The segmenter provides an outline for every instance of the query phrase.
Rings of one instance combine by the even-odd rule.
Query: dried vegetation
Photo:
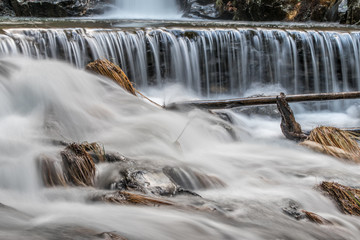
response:
[[[113,80],[125,90],[130,93],[136,96],[136,90],[133,86],[133,85],[126,75],[122,70],[120,67],[106,59],[100,59],[102,60],[97,60],[88,64],[86,67],[87,70],[94,72],[107,77]]]
[[[355,135],[350,132],[347,132],[334,127],[328,127],[322,126],[316,128],[312,130],[307,140],[317,143],[322,145],[320,146],[315,146],[314,143],[312,148],[319,151],[338,158],[351,160],[351,161],[359,163],[360,161],[360,148],[357,142],[359,138]],[[305,142],[304,145],[311,146]]]
[[[337,204],[339,208],[342,212],[346,214],[360,216],[360,189],[352,188],[333,182],[323,182],[320,184],[320,188],[328,194]]]

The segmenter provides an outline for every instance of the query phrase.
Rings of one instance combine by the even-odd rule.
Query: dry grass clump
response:
[[[126,75],[122,70],[120,67],[106,59],[100,59],[90,63],[86,66],[86,69],[104,76],[108,77],[113,80],[118,84],[125,90],[130,93],[136,96],[136,90],[133,86],[131,82]]]
[[[63,186],[67,186],[67,180],[65,179],[61,162],[58,161],[50,158],[44,155],[43,155],[38,158],[38,160],[41,176],[43,182],[46,187]]]
[[[92,158],[95,163],[104,162],[106,161],[104,147],[95,142],[92,143],[84,142],[79,145],[84,148],[84,149]]]
[[[330,195],[330,197],[337,203],[339,208],[343,213],[351,215],[360,216],[360,189],[358,189],[347,187],[337,183],[331,182],[323,182],[320,184],[320,188]]]
[[[174,205],[171,202],[162,200],[133,193],[120,191],[118,191],[114,192],[108,193],[91,198],[92,201],[98,201],[115,204],[124,205],[134,205],[153,206],[165,205],[167,206]]]
[[[91,157],[85,149],[85,147],[80,144],[72,143],[66,147],[64,151],[61,152],[61,156],[63,161],[64,166],[64,170],[66,178],[69,182],[77,186],[93,186],[94,179],[95,173],[95,165]]]
[[[130,93],[136,96],[137,96],[137,94],[144,98],[153,104],[159,107],[163,108],[164,107],[160,105],[150,99],[134,88],[132,83],[128,78],[126,75],[119,66],[113,63],[106,59],[100,59],[90,63],[86,66],[87,71],[88,70],[94,72],[107,77],[113,80],[125,90]]]
[[[346,158],[356,162],[360,162],[360,148],[356,140],[359,139],[357,136],[349,132],[343,131],[337,128],[333,127],[328,127],[322,126],[316,128],[312,130],[307,140],[313,141],[322,145],[324,149],[324,152],[332,156],[339,158]],[[343,151],[339,151],[340,148]]]
[[[302,211],[305,215],[308,220],[314,223],[320,224],[322,225],[329,224],[333,224],[330,221],[320,216],[319,215],[312,212],[306,211],[307,210],[302,210]]]

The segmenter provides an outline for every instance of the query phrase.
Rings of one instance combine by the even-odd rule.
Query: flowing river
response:
[[[162,105],[181,100],[246,96],[264,94],[330,92],[360,90],[359,54],[360,48],[360,29],[323,26],[313,28],[259,25],[182,21],[99,20],[95,23],[88,20],[50,20],[32,19],[32,23],[20,20],[12,22],[3,19],[0,44],[0,194],[0,239],[120,239],[106,237],[100,233],[115,233],[126,239],[305,239],[360,239],[360,218],[341,213],[334,202],[316,187],[323,181],[332,181],[355,187],[359,186],[360,166],[314,152],[285,139],[280,130],[280,119],[273,108],[246,114],[238,110],[225,112],[233,122],[228,123],[205,111],[193,110],[186,112],[163,110],[126,92],[110,80],[84,71],[84,65],[98,58],[106,58],[120,65],[143,93]],[[183,194],[159,197],[177,204],[174,206],[128,206],[89,201],[89,196],[99,191],[92,187],[44,187],[39,167],[39,159],[42,155],[59,160],[63,146],[54,142],[79,143],[86,142],[98,142],[108,153],[117,153],[131,159],[146,172],[150,169],[180,169],[189,189],[197,194]],[[356,100],[317,104],[291,104],[297,119],[304,129],[309,130],[320,125],[343,127],[360,127],[360,107]],[[319,225],[304,219],[297,220],[287,213],[288,208],[297,208],[313,212],[331,221],[332,225]],[[110,177],[119,174],[119,165],[108,163],[96,164],[95,185],[100,186],[102,176]],[[146,1],[124,1],[118,7],[131,9],[139,4],[147,8]],[[194,177],[194,171],[219,180],[204,184],[207,180]],[[160,1],[161,7],[173,9],[170,1]]]

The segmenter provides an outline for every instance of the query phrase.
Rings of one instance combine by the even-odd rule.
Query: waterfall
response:
[[[286,30],[261,28],[257,29],[250,28],[230,29],[149,29],[145,30],[101,29],[88,29],[77,28],[73,29],[4,29],[0,37],[0,54],[5,55],[20,54],[39,59],[48,58],[65,60],[81,68],[94,59],[105,58],[119,64],[140,89],[149,86],[162,86],[168,83],[179,83],[204,96],[215,96],[221,94],[243,95],[247,90],[253,86],[279,85],[289,93],[301,93],[347,91],[360,89],[360,31],[345,32],[302,30]]]
[[[149,18],[154,19],[162,19],[166,18],[168,19],[181,17],[176,0],[151,0],[153,1],[147,0],[117,0],[116,3],[117,7],[110,15],[111,17],[124,18],[128,18],[137,19],[135,18],[145,19]]]

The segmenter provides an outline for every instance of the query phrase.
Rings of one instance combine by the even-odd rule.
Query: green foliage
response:
[[[222,8],[224,4],[223,1],[224,0],[216,0],[216,7],[221,8]]]

